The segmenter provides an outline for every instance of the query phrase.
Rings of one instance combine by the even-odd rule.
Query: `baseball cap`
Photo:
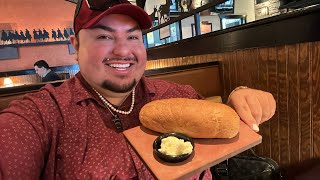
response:
[[[126,0],[78,0],[74,18],[74,30],[76,35],[81,29],[87,29],[92,27],[104,17],[104,16],[112,14],[121,14],[129,16],[138,22],[139,25],[142,30],[149,29],[152,25],[152,21],[148,14],[144,10],[138,6],[132,4]]]

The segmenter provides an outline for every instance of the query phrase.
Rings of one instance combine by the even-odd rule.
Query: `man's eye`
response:
[[[130,36],[129,39],[134,40],[138,40],[140,38],[136,36]]]
[[[102,35],[97,37],[99,38],[97,39],[111,39],[111,37],[110,36]]]

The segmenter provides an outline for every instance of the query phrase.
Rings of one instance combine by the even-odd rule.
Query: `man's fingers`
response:
[[[259,131],[259,129],[255,119],[254,118],[251,113],[249,105],[248,105],[246,100],[243,96],[239,96],[237,100],[238,103],[232,103],[233,105],[233,107],[241,119],[251,128],[255,131]],[[231,101],[233,101],[232,99]]]
[[[246,100],[249,107],[252,115],[255,120],[257,125],[259,125],[261,121],[263,112],[262,113],[262,109],[261,104],[256,96],[250,96],[250,95],[246,97]]]
[[[270,113],[268,119],[269,119],[275,114],[276,108],[276,102],[272,94],[271,93],[267,93],[269,104],[269,105],[271,108]]]
[[[261,121],[259,122],[260,124],[268,120],[269,118],[270,120],[270,116],[272,109],[269,98],[269,96],[265,95],[267,94],[261,91],[259,91],[258,96],[259,94],[259,98],[258,99],[260,103],[260,107],[263,109],[261,113],[262,113]]]
[[[243,121],[256,131],[258,131],[259,130],[258,125],[268,120],[275,114],[276,106],[276,102],[271,93],[261,91],[252,89],[241,89],[233,92],[229,99],[228,104],[230,104],[235,110]]]

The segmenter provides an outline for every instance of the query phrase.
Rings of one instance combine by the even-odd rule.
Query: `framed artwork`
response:
[[[159,34],[160,40],[167,38],[171,36],[170,29],[170,25],[166,26],[162,28],[159,29]]]
[[[147,33],[147,40],[148,44],[154,44],[155,43],[154,41],[154,37],[153,33],[155,32],[151,32]]]
[[[18,48],[14,47],[2,47],[4,48],[0,48],[0,60],[18,59],[19,57]]]
[[[232,27],[241,25],[246,23],[246,15],[220,15],[220,21],[222,29],[224,29]]]
[[[211,32],[212,32],[212,23],[210,23],[207,21],[202,21],[200,24],[200,34],[205,34]],[[193,22],[191,25],[192,32],[192,36],[196,36],[195,25]]]
[[[161,12],[161,11],[157,13],[158,15],[158,19],[159,25],[167,22],[170,20],[170,12],[169,7],[171,0],[166,0],[166,4],[161,5],[159,8],[161,9],[161,7],[166,8],[164,7],[168,8],[167,11]],[[160,40],[164,39],[168,37],[170,37],[170,27],[169,25],[159,29],[159,36]]]

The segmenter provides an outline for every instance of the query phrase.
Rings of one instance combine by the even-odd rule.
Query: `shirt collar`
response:
[[[45,77],[50,71],[51,73],[51,69],[48,69],[45,74],[44,73],[42,77]]]
[[[82,72],[78,72],[75,76],[75,78],[78,83],[75,83],[74,90],[75,91],[74,98],[74,102],[77,103],[85,102],[87,100],[91,99],[97,102],[99,105],[104,107],[103,103],[100,101],[98,96],[94,91],[92,88],[83,77],[81,73]]]

